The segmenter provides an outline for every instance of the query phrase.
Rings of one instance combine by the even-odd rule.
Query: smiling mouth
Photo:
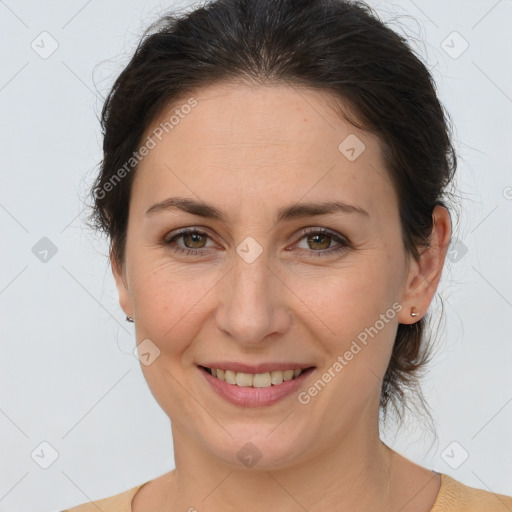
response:
[[[274,371],[254,374],[214,368],[210,368],[203,366],[198,366],[204,371],[216,378],[226,383],[242,387],[267,388],[273,386],[277,386],[285,382],[297,379],[300,375],[310,371],[314,368],[313,366],[308,368],[280,371]]]

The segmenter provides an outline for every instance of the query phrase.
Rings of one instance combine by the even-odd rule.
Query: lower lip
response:
[[[296,378],[288,381],[285,381],[278,385],[273,385],[265,388],[247,387],[230,384],[213,376],[199,366],[198,368],[200,372],[215,391],[222,397],[233,404],[244,407],[257,407],[268,406],[273,404],[297,391],[315,368],[311,367],[302,373]]]

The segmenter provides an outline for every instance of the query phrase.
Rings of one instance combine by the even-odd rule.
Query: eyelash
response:
[[[327,255],[331,255],[351,248],[350,244],[346,238],[338,235],[324,228],[308,228],[307,230],[302,232],[300,237],[297,238],[294,243],[296,244],[308,235],[315,234],[327,235],[327,236],[340,244],[338,248],[315,251],[302,250],[310,253],[310,257],[319,257]],[[182,254],[194,256],[198,256],[204,253],[207,249],[194,249],[177,247],[172,245],[176,239],[180,238],[187,234],[193,233],[210,238],[208,234],[195,228],[189,228],[181,231],[169,239],[164,239],[164,245],[170,247],[175,252]]]

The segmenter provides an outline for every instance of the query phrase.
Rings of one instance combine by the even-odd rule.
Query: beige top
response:
[[[430,512],[512,512],[512,497],[470,487],[441,472],[441,486],[435,502]],[[131,505],[132,500],[137,492],[146,482],[119,494],[93,502],[85,503],[61,512],[99,512],[132,512]]]

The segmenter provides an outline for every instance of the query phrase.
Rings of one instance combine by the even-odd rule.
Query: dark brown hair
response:
[[[382,143],[389,177],[398,194],[404,253],[418,260],[420,249],[428,244],[433,225],[432,212],[436,205],[445,206],[446,190],[454,175],[457,161],[451,138],[449,118],[437,97],[434,82],[428,70],[403,37],[386,26],[364,2],[335,0],[216,0],[181,15],[174,13],[163,15],[145,31],[131,60],[116,80],[104,103],[101,120],[104,152],[100,170],[92,189],[94,200],[90,217],[92,228],[102,230],[109,238],[111,251],[119,265],[123,265],[131,185],[137,167],[133,157],[142,142],[142,135],[163,109],[201,88],[218,82],[281,83],[327,91],[340,101],[339,114],[354,125],[377,135]],[[419,383],[419,373],[430,359],[431,354],[425,334],[425,317],[411,325],[399,324],[391,359],[383,381],[380,404],[383,412],[391,402],[401,419],[404,406],[408,407],[407,393],[414,390],[424,404]]]

